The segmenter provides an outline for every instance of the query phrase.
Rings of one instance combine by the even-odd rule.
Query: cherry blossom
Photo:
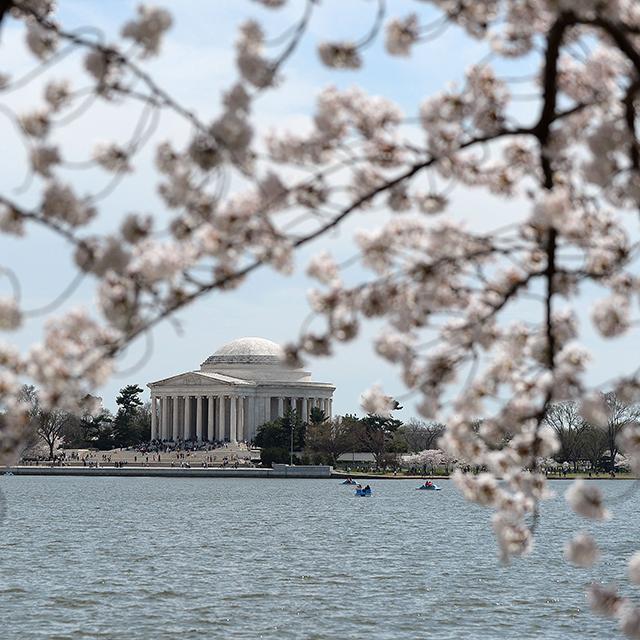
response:
[[[627,637],[636,639],[640,638],[640,608],[636,606],[627,603],[621,607],[619,614],[619,623],[620,629]]]
[[[573,510],[580,515],[586,518],[597,520],[604,520],[609,518],[609,513],[603,504],[603,499],[601,491],[595,486],[586,484],[583,480],[577,480],[566,493],[566,497],[567,501]]]
[[[373,385],[371,388],[362,393],[361,398],[361,406],[366,413],[377,415],[384,417],[389,417],[391,411],[394,407],[394,403],[392,398],[384,393],[380,385]]]
[[[392,55],[406,56],[410,54],[411,48],[418,40],[420,35],[418,18],[416,14],[411,14],[403,19],[396,19],[392,20],[387,24],[386,41],[385,45],[388,52]]]
[[[628,563],[628,569],[629,579],[635,584],[640,584],[640,553],[636,552],[630,559]]]
[[[320,58],[325,65],[329,67],[341,69],[358,69],[362,64],[362,60],[354,43],[344,42],[339,42],[331,43],[327,42],[320,45],[318,51]]]
[[[617,614],[625,601],[618,595],[618,591],[615,585],[601,585],[597,583],[593,583],[587,591],[587,597],[590,605],[594,612],[611,617]]]
[[[105,169],[112,172],[122,172],[131,171],[131,167],[128,162],[129,158],[128,152],[117,145],[112,143],[99,143],[94,150],[93,156],[96,162]]]
[[[586,568],[591,566],[600,558],[600,553],[593,537],[588,534],[579,533],[565,545],[565,559],[576,566]]]
[[[21,313],[16,301],[14,298],[0,297],[0,329],[5,330],[15,330],[21,325]]]
[[[132,20],[126,23],[122,29],[122,36],[133,40],[142,48],[142,55],[147,56],[158,54],[162,38],[165,32],[171,27],[172,21],[171,15],[167,10],[154,7],[149,7],[141,4],[138,8],[138,16],[136,20]]]

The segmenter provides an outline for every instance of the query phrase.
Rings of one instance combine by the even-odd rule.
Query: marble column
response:
[[[284,415],[284,398],[279,396],[278,401],[278,417],[283,417]]]
[[[237,438],[238,442],[241,442],[245,440],[245,397],[241,395],[238,399],[238,415]]]
[[[156,439],[161,439],[162,427],[162,408],[161,397],[155,395],[155,404],[156,426]]]
[[[156,404],[156,398],[153,394],[151,397],[151,440],[155,440],[157,437],[157,417],[156,413],[157,409]]]
[[[244,425],[244,436],[245,440],[250,441],[254,437],[254,433],[256,425],[256,400],[255,396],[249,396],[247,402],[247,414]]]
[[[219,404],[218,428],[216,436],[216,439],[222,442],[225,438],[225,396],[223,395],[218,396]]]
[[[331,419],[332,415],[332,399],[329,399],[328,404],[328,418]]]
[[[214,415],[215,405],[213,396],[208,396],[208,423],[207,440],[215,440],[214,425]]]
[[[303,422],[307,422],[309,417],[308,412],[308,404],[307,397],[303,397],[302,400],[302,418]]]
[[[172,403],[173,425],[173,431],[172,435],[174,442],[177,442],[179,435],[179,396],[175,395],[172,398]]]
[[[184,409],[184,415],[183,438],[185,440],[191,440],[191,396],[185,396],[184,401],[185,404]]]
[[[197,403],[196,414],[196,438],[198,442],[202,442],[202,430],[203,425],[202,421],[203,403],[202,404],[203,399],[201,395],[198,395],[196,399]]]
[[[230,442],[237,442],[237,396],[230,396]]]
[[[272,397],[268,396],[264,399],[264,421],[265,423],[270,421],[271,419],[271,398]]]
[[[161,436],[164,440],[168,439],[169,429],[169,410],[168,408],[169,400],[168,396],[163,396],[161,400],[161,406],[162,410],[161,419]]]
[[[156,424],[156,438],[161,440],[162,434],[162,400],[160,396],[155,396],[155,402]]]

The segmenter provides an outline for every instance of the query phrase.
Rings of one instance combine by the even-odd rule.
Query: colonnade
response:
[[[151,393],[151,439],[155,440],[228,441],[235,442],[253,439],[255,430],[260,424],[284,415],[286,409],[298,411],[304,421],[308,421],[313,408],[320,408],[329,419],[332,414],[332,399],[313,396],[240,395],[232,394],[199,395],[167,393]]]

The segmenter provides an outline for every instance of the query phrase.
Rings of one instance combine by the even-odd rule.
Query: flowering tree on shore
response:
[[[41,99],[29,109],[2,107],[3,125],[20,133],[30,164],[29,197],[0,192],[0,232],[25,237],[38,225],[68,242],[80,279],[89,275],[95,282],[99,308],[51,316],[41,342],[24,354],[4,342],[0,348],[0,400],[5,408],[0,445],[5,454],[15,453],[27,417],[18,393],[24,377],[38,385],[46,408],[84,410],[81,400],[107,379],[126,346],[184,307],[215,290],[235,290],[249,273],[268,266],[286,274],[294,270],[296,250],[322,239],[358,212],[383,208],[390,216],[378,229],[370,226],[353,239],[368,276],[352,282],[347,269],[322,247],[307,268],[320,285],[309,296],[315,318],[287,348],[289,362],[298,363],[308,355],[329,355],[341,342],[352,340],[370,317],[386,324],[375,344],[378,354],[401,367],[402,382],[414,392],[423,418],[448,424],[441,445],[453,456],[489,470],[474,477],[456,471],[456,481],[467,498],[492,508],[495,533],[504,561],[531,549],[539,502],[549,491],[536,463],[556,452],[559,441],[543,420],[550,402],[577,400],[586,419],[606,411],[596,390],[585,384],[589,361],[575,311],[585,287],[594,283],[606,294],[591,307],[591,323],[603,338],[611,339],[633,330],[640,283],[636,268],[638,255],[637,210],[640,203],[640,149],[636,132],[640,84],[640,7],[631,0],[416,0],[414,13],[396,16],[383,0],[363,4],[363,12],[375,5],[370,33],[359,39],[317,42],[318,61],[341,75],[367,64],[366,46],[382,37],[390,57],[424,56],[430,42],[451,25],[490,48],[490,54],[465,71],[464,82],[427,97],[407,114],[388,96],[373,96],[361,89],[322,89],[309,129],[264,133],[255,124],[258,97],[286,84],[286,63],[309,31],[318,2],[300,0],[301,18],[272,42],[255,19],[241,25],[236,44],[237,82],[225,90],[221,113],[204,120],[145,71],[145,60],[158,55],[173,18],[165,9],[144,7],[122,26],[120,42],[105,42],[95,29],[69,31],[56,20],[53,0],[0,0],[0,24],[19,19],[36,62],[33,71],[15,78],[9,69],[0,69],[0,99],[39,86]],[[141,116],[131,139],[87,149],[87,161],[105,172],[103,191],[89,194],[69,175],[67,154],[55,135],[83,112],[100,103],[141,105]],[[100,201],[135,164],[141,149],[149,142],[160,114],[169,111],[188,123],[190,133],[180,146],[161,141],[155,148],[155,186],[173,215],[168,233],[162,233],[153,215],[105,212]],[[475,232],[468,216],[449,205],[454,185],[514,202],[511,223]],[[623,631],[632,637],[640,635],[640,611],[612,587],[593,586],[589,597],[595,611],[617,618]],[[0,298],[0,331],[16,329],[28,315],[21,306],[19,281],[8,265],[1,265],[14,294]],[[609,517],[598,488],[577,482],[567,496],[570,507],[588,519]],[[638,371],[623,371],[606,386],[624,403],[638,401]],[[81,55],[85,75],[80,85],[51,75],[61,57]],[[395,405],[384,390],[374,386],[362,396],[364,410],[385,417]],[[567,558],[582,566],[598,559],[593,539],[581,536],[568,546]],[[619,434],[620,445],[637,470],[640,458],[640,428],[630,423]],[[527,80],[536,107],[530,119],[517,108],[517,85]],[[516,60],[527,71],[517,78],[504,77],[502,64]],[[523,298],[538,306],[521,321],[514,321]],[[640,561],[635,555],[629,566],[631,581],[640,582]],[[118,219],[117,229],[97,232],[95,221]],[[256,0],[276,12],[287,0]]]
[[[403,463],[409,467],[425,468],[431,473],[436,468],[444,464],[446,459],[446,453],[439,449],[428,449],[415,453],[402,456]]]

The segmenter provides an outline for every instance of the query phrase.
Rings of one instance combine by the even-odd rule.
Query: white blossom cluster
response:
[[[268,265],[287,275],[295,269],[296,250],[329,234],[358,212],[365,227],[354,235],[359,275],[322,245],[306,270],[318,284],[308,295],[315,318],[286,350],[290,362],[332,353],[343,342],[353,340],[370,318],[384,325],[374,345],[378,355],[396,366],[424,418],[448,424],[440,446],[448,460],[462,460],[485,471],[475,476],[456,470],[455,482],[467,499],[489,507],[500,555],[505,562],[532,549],[540,501],[550,494],[539,463],[558,450],[557,437],[543,424],[547,406],[555,401],[579,400],[583,417],[594,425],[606,423],[607,409],[586,382],[591,359],[583,343],[587,322],[604,341],[627,335],[637,326],[640,299],[639,248],[634,223],[640,201],[640,145],[637,134],[640,99],[640,10],[633,0],[497,0],[416,2],[410,15],[387,15],[381,2],[369,33],[316,42],[318,62],[342,76],[367,64],[367,46],[379,36],[396,61],[427,50],[431,39],[450,23],[491,47],[493,53],[407,113],[389,96],[372,95],[361,88],[323,87],[307,127],[266,131],[260,127],[258,96],[286,84],[286,63],[308,33],[317,3],[308,0],[303,16],[274,41],[256,19],[241,23],[235,42],[236,81],[223,92],[220,111],[202,118],[157,83],[141,64],[158,53],[174,19],[165,9],[145,6],[121,28],[122,41],[106,44],[57,23],[51,0],[16,0],[10,14],[24,22],[25,43],[42,69],[42,100],[9,119],[25,141],[31,173],[29,197],[0,192],[0,233],[24,236],[37,224],[69,241],[78,271],[94,279],[97,297],[94,316],[79,310],[51,319],[41,344],[23,355],[0,343],[0,402],[14,416],[0,433],[0,452],[13,448],[25,413],[17,400],[18,383],[27,376],[41,387],[43,402],[51,406],[75,406],[108,376],[122,350],[144,332],[209,291],[235,289],[252,270]],[[68,178],[68,152],[56,141],[55,130],[84,108],[78,81],[45,74],[66,45],[79,49],[91,99],[112,106],[128,101],[144,104],[145,114],[130,141],[91,141],[87,162],[108,176],[108,190],[139,168],[141,147],[153,143],[155,187],[171,217],[167,226],[148,212],[124,211],[110,231],[92,223],[115,218],[94,195]],[[638,638],[640,618],[634,604],[610,588],[596,585],[588,592],[594,610],[617,618],[624,633]],[[492,211],[457,210],[455,186],[515,203],[512,223],[492,229]],[[578,482],[567,494],[568,506],[582,516],[600,521],[611,515],[595,486]],[[516,84],[499,70],[513,59],[531,71],[527,86],[534,94],[534,116],[523,118]],[[154,116],[168,110],[186,122],[189,132],[182,141],[151,141]],[[15,330],[27,319],[16,292],[0,295],[0,332]],[[566,545],[566,560],[582,568],[598,560],[596,541],[581,534]],[[361,395],[363,409],[387,417],[397,405],[389,391],[375,385]],[[621,432],[620,445],[636,470],[640,469],[640,427],[631,424]],[[612,387],[626,403],[640,399],[638,374],[622,372]],[[23,86],[7,69],[0,69],[0,96]],[[601,293],[581,322],[579,302],[595,287]],[[285,0],[256,0],[276,13]],[[640,563],[634,556],[629,571],[635,581]]]
[[[158,55],[163,35],[171,26],[172,22],[172,16],[167,10],[155,7],[140,5],[138,8],[138,15],[137,19],[127,22],[122,29],[122,36],[132,40],[140,46],[143,56]]]
[[[591,566],[599,559],[600,553],[594,539],[591,535],[584,533],[579,533],[565,545],[565,559],[576,566],[586,568]]]
[[[413,466],[420,467],[425,466],[433,468],[455,461],[440,449],[428,449],[412,454],[403,455],[402,458],[403,463],[410,467]]]
[[[640,608],[627,598],[620,595],[617,588],[614,584],[603,585],[598,583],[592,583],[587,592],[587,599],[593,611],[598,614],[617,620],[619,628],[627,637],[634,638],[640,637]]]

